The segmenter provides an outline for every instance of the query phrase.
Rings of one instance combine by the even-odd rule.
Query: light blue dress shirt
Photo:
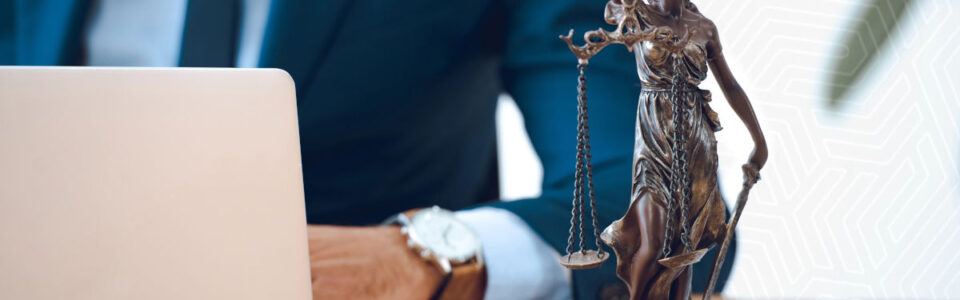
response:
[[[570,299],[572,292],[570,286],[570,272],[556,263],[560,255],[550,247],[517,216],[503,209],[486,207],[456,213],[458,217],[474,229],[482,241],[484,258],[487,267],[488,279],[485,299]],[[89,66],[131,66],[172,67],[178,65],[187,0],[99,0],[87,30],[86,56]],[[241,32],[236,65],[240,67],[257,67],[270,4],[268,0],[244,0]]]

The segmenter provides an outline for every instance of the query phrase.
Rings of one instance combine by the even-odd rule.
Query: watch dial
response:
[[[462,260],[467,259],[473,256],[479,248],[479,241],[474,232],[470,228],[460,221],[450,212],[436,209],[426,209],[416,214],[412,221],[412,226],[416,235],[416,239],[426,248],[440,256],[452,259]]]

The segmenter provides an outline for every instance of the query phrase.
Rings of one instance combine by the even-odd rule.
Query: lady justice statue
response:
[[[574,269],[597,266],[609,256],[601,250],[583,250],[583,199],[588,186],[592,187],[584,71],[591,57],[610,44],[621,44],[634,53],[642,88],[638,104],[630,206],[625,215],[607,227],[599,238],[612,248],[618,259],[617,274],[628,285],[632,299],[689,299],[693,264],[701,259],[708,249],[719,243],[720,247],[705,297],[709,299],[732,234],[747,199],[747,192],[759,178],[759,171],[767,160],[766,142],[749,100],[732,75],[723,56],[716,27],[688,0],[610,0],[605,7],[605,22],[618,27],[613,31],[597,30],[584,33],[585,45],[576,47],[571,40],[572,33],[561,37],[579,59],[580,80],[579,97],[580,122],[578,140],[577,175],[570,243],[561,264]],[[729,225],[725,217],[725,205],[718,190],[717,175],[718,160],[714,132],[721,129],[717,114],[710,107],[711,93],[697,87],[706,78],[708,69],[712,71],[728,102],[750,132],[755,148],[744,166],[744,185]],[[572,251],[576,224],[580,225],[580,252]],[[591,207],[595,206],[592,188],[589,192]]]

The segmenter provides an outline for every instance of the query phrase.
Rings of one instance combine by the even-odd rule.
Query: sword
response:
[[[711,270],[711,275],[703,297],[704,300],[709,300],[715,287],[716,282],[719,274],[720,268],[725,258],[726,253],[732,238],[734,231],[747,201],[749,192],[752,187],[759,179],[759,171],[748,164],[743,165],[744,177],[744,181],[742,189],[738,197],[734,214],[730,222],[728,222],[724,239],[718,252]]]

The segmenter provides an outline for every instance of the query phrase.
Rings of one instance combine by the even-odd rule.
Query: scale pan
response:
[[[602,264],[605,260],[609,258],[610,254],[606,252],[599,253],[595,250],[587,250],[585,251],[578,251],[564,256],[559,259],[560,264],[569,269],[587,269],[597,267]]]

